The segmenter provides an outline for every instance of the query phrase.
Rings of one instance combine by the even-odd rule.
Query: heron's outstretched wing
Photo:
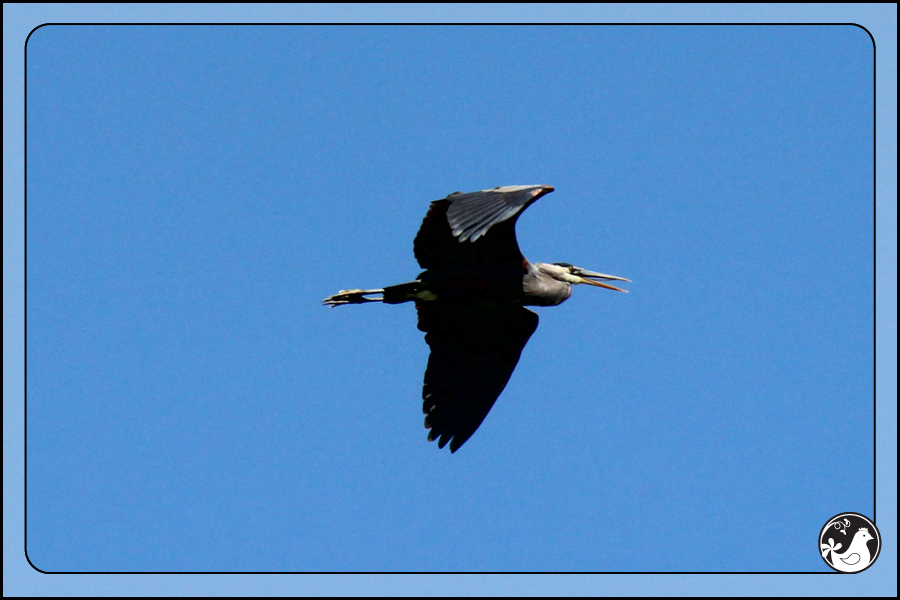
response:
[[[538,325],[538,315],[520,305],[464,304],[435,301],[416,303],[419,319],[418,328],[426,333],[425,339],[431,350],[425,375],[423,390],[423,407],[426,428],[430,428],[429,440],[437,439],[441,449],[449,442],[451,452],[455,452],[478,428],[509,380],[524,347]]]
[[[414,241],[415,256],[422,268],[434,268],[467,266],[489,262],[512,261],[520,263],[522,258],[515,236],[515,222],[522,211],[544,194],[551,192],[554,188],[547,186],[508,186],[469,193],[456,192],[444,199],[433,202]]]

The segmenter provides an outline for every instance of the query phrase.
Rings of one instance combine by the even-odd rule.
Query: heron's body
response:
[[[431,349],[423,390],[425,425],[431,429],[429,440],[439,439],[439,448],[448,443],[454,453],[478,428],[509,379],[523,349],[538,323],[538,316],[524,306],[555,306],[570,297],[572,284],[583,283],[624,291],[595,279],[629,281],[621,278],[587,271],[566,263],[530,263],[520,252],[515,235],[515,223],[523,209],[554,188],[547,186],[509,186],[465,194],[458,192],[432,203],[414,242],[415,257],[424,270],[415,281],[379,289],[342,291],[324,300],[329,306],[377,301],[392,304],[415,301],[419,318],[418,325]]]

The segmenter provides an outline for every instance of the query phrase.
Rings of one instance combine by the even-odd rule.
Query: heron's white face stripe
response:
[[[604,279],[627,281],[631,281],[624,278],[586,271],[574,266],[565,266],[543,263],[539,263],[535,266],[548,275],[558,280],[573,284],[586,284],[590,285],[618,291],[626,291],[619,288],[588,278],[593,277]],[[573,270],[579,273],[586,273],[587,275],[580,275],[572,273]]]
[[[582,282],[580,278],[573,275],[569,272],[569,268],[557,265],[544,263],[540,263],[538,266],[539,269],[558,280],[574,284]]]

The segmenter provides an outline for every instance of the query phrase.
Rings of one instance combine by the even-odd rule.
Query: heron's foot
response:
[[[322,301],[322,303],[332,308],[339,305],[348,304],[358,304],[368,302],[376,302],[383,301],[383,297],[371,298],[365,297],[374,294],[383,294],[384,290],[380,289],[363,290],[358,289],[356,290],[342,290],[338,293],[327,298]]]

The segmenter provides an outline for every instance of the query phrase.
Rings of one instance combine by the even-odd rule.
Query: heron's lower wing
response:
[[[522,350],[538,325],[538,316],[530,310],[514,305],[471,305],[436,302],[418,302],[419,329],[426,332],[425,338],[431,350],[423,386],[423,407],[426,428],[430,428],[429,440],[439,439],[438,444],[442,449],[449,441],[451,452],[455,452],[479,427],[507,383],[519,359]]]

